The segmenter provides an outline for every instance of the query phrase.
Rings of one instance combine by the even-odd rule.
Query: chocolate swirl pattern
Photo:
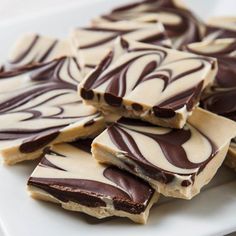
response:
[[[236,36],[236,17],[213,17],[208,20],[206,29],[204,37],[204,40],[213,40],[223,38],[235,38]]]
[[[82,97],[86,103],[95,105],[105,112],[114,112],[119,113],[124,116],[140,118],[159,125],[180,128],[185,124],[188,113],[192,111],[198,100],[202,90],[214,77],[217,70],[216,61],[211,58],[185,53],[161,47],[118,39],[114,49],[103,61],[79,86]]]
[[[190,199],[200,191],[201,187],[207,183],[212,177],[221,164],[226,154],[230,140],[236,132],[236,124],[226,119],[219,117],[200,109],[196,109],[183,129],[172,129],[154,126],[148,123],[137,120],[132,120],[123,118],[116,123],[109,127],[99,136],[94,139],[92,153],[98,161],[114,164],[148,181],[156,190],[165,195]],[[214,131],[216,124],[220,130],[225,132],[222,137],[217,136],[217,131]],[[230,134],[224,131],[226,122],[233,130]],[[207,175],[210,167],[211,176]]]
[[[187,50],[194,53],[206,56],[211,56],[216,57],[218,61],[219,69],[213,86],[207,88],[202,95],[201,100],[201,106],[205,109],[215,113],[226,117],[236,122],[236,67],[235,69],[236,61],[236,41],[233,37],[232,39],[228,38],[229,39],[220,39],[205,41],[201,43],[197,43],[191,44],[186,47]],[[236,163],[236,152],[235,141],[232,140],[230,147],[229,154],[226,161],[231,166],[235,169]],[[231,161],[228,161],[230,157]]]
[[[51,196],[64,207],[72,210],[84,212],[99,218],[103,218],[111,215],[126,216],[140,223],[144,223],[147,217],[144,213],[148,214],[148,209],[157,198],[157,195],[151,187],[141,180],[115,167],[100,165],[93,159],[90,152],[92,140],[87,139],[68,144],[62,144],[56,145],[45,153],[43,158],[40,163],[31,176],[28,183],[32,195],[40,195]],[[90,208],[90,212],[85,210]]]
[[[236,87],[228,88],[227,89],[223,88],[216,87],[212,87],[207,89],[204,93],[201,100],[201,106],[205,109],[228,118],[234,121],[236,121]]]
[[[49,144],[72,140],[76,138],[88,136],[98,132],[103,126],[103,120],[95,108],[83,105],[81,100],[77,94],[77,84],[81,81],[80,68],[75,58],[63,57],[46,63],[39,63],[28,66],[13,69],[10,71],[0,73],[0,120],[2,121],[0,127],[0,150],[5,162],[10,164],[27,159],[32,159],[38,157],[43,148]]]
[[[234,39],[219,39],[211,41],[206,41],[199,43],[194,43],[186,46],[186,50],[193,53],[201,55],[213,57],[217,58],[219,70],[216,76],[215,86],[223,88],[229,88],[236,87],[236,67],[235,69],[236,61],[236,40]]]
[[[182,46],[192,42],[196,42],[201,40],[202,34],[203,24],[179,1],[168,0],[166,1],[157,0],[153,1],[145,0],[147,1],[142,1],[132,4],[115,9],[110,13],[102,16],[96,19],[95,18],[93,22],[96,26],[103,22],[112,22],[119,21],[124,19],[145,22],[152,22],[160,21],[164,25],[166,32],[168,36],[172,41],[174,48],[182,48]]]
[[[17,40],[12,49],[8,58],[8,63],[2,66],[2,70],[4,69],[5,71],[10,70],[13,68],[29,65],[33,63],[42,63],[49,62],[54,59],[64,56],[74,56],[73,48],[69,40],[61,40],[54,38],[47,37],[42,35],[31,33],[33,34],[26,34]]]
[[[222,115],[235,121],[236,121],[236,67],[235,69],[236,61],[236,39],[217,39],[217,40],[191,44],[186,47],[187,50],[194,53],[206,56],[216,57],[218,61],[219,68],[214,85],[206,90],[202,96],[201,101],[203,108],[211,111],[217,114]]]
[[[126,21],[119,21],[121,22],[109,23],[104,23],[97,26],[86,28],[78,28],[72,33],[72,37],[76,48],[79,48],[78,52],[83,59],[86,67],[91,69],[98,65],[111,49],[117,36],[121,36],[125,38],[147,43],[164,46],[167,47],[171,47],[171,42],[167,37],[164,30],[162,23],[142,23]]]

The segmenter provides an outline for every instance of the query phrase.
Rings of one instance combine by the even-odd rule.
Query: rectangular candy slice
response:
[[[219,67],[219,70],[217,74],[216,79],[213,86],[207,88],[204,92],[201,98],[201,105],[203,108],[215,113],[226,117],[236,122],[236,53],[236,39],[232,38],[226,39],[219,39],[190,44],[185,49],[189,51],[198,54],[206,56],[211,56],[217,58]],[[233,139],[230,146],[229,152],[226,159],[226,164],[232,168],[236,170],[236,143],[235,139]]]
[[[115,167],[100,165],[95,161],[90,152],[91,144],[91,140],[87,139],[68,144],[61,144],[55,145],[52,149],[47,151],[40,163],[34,171],[28,182],[28,188],[31,196],[35,198],[60,204],[64,208],[68,210],[83,212],[100,219],[111,216],[127,217],[138,223],[146,223],[151,206],[158,200],[158,194],[149,185],[136,177]]]
[[[163,195],[180,198],[190,199],[200,192],[201,188],[211,180],[222,163],[227,153],[230,141],[236,134],[236,124],[230,120],[198,108],[194,110],[193,115],[189,118],[188,122],[183,129],[173,129],[154,126],[148,123],[137,120],[125,119],[123,118],[109,127],[104,132],[94,139],[92,146],[92,152],[94,157],[101,163],[111,163],[136,175],[149,182],[151,186]]]
[[[167,127],[182,128],[186,122],[187,118],[198,103],[201,92],[208,83],[211,83],[217,71],[216,59],[200,56],[193,54],[137,42],[126,40],[122,38],[118,38],[113,49],[99,65],[96,69],[85,78],[79,86],[80,93],[85,103],[93,105],[102,111],[106,114],[112,113],[131,118],[136,118],[144,120],[154,124]]]
[[[95,135],[104,128],[104,120],[100,113],[93,107],[84,105],[77,93],[77,86],[81,79],[80,68],[76,59],[72,57],[62,57],[49,62],[33,64],[14,68],[8,71],[0,72],[0,154],[3,158],[6,164],[10,164],[39,157],[45,147],[54,143],[58,143],[68,141],[72,141],[78,138],[83,138]]]
[[[85,68],[89,69],[93,68],[98,65],[111,49],[113,45],[114,41],[118,36],[122,36],[125,38],[147,43],[159,45],[169,47],[171,47],[171,43],[166,35],[162,24],[158,22],[159,23],[145,23],[125,21],[118,21],[120,22],[109,23],[109,22],[101,24],[98,26],[84,28],[80,28],[76,29],[72,32],[71,37],[74,42],[76,48],[79,48],[78,52],[81,58],[84,60]]]
[[[203,32],[204,26],[202,22],[179,0],[145,0],[143,1],[139,1],[116,8],[109,13],[101,16],[93,20],[93,25],[97,26],[106,22],[114,22],[122,20],[125,20],[141,22],[154,22],[158,21],[162,23],[166,31],[167,35],[171,40],[174,48],[182,48],[183,46],[192,42],[197,42],[201,40]]]

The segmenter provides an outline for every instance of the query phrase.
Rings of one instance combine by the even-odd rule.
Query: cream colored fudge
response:
[[[78,28],[74,30],[71,34],[71,38],[74,43],[75,48],[78,48],[78,53],[83,60],[86,68],[88,72],[89,71],[99,64],[103,58],[107,55],[113,46],[114,40],[119,36],[129,39],[147,43],[169,47],[171,47],[171,42],[167,37],[164,29],[162,23],[145,23],[125,21],[113,22],[115,23],[108,22],[101,24],[98,26],[83,28]]]
[[[224,160],[229,146],[230,141],[236,134],[236,125],[233,121],[206,111],[197,107],[183,129],[172,129],[155,126],[145,122],[123,118],[106,129],[104,132],[94,139],[92,146],[92,155],[101,163],[107,163],[115,165],[122,169],[124,169],[145,180],[155,189],[160,193],[166,196],[188,199],[190,199],[200,192],[201,188],[211,180]]]
[[[25,160],[38,158],[42,153],[43,149],[51,144],[75,140],[75,139],[93,136],[99,133],[104,127],[104,119],[101,115],[94,107],[84,105],[77,93],[77,86],[82,78],[80,71],[80,67],[76,59],[72,57],[63,57],[51,61],[43,63],[32,64],[15,68],[11,70],[0,73],[0,154],[6,164],[13,164]]]
[[[157,201],[159,194],[145,182],[126,172],[115,167],[100,165],[93,158],[90,151],[91,145],[91,140],[86,139],[77,141],[69,144],[60,144],[56,145],[45,153],[43,158],[32,174],[28,182],[28,188],[31,195],[34,198],[57,203],[67,210],[83,212],[100,219],[111,216],[127,217],[137,223],[146,223],[151,206]]]
[[[86,104],[95,106],[105,114],[114,113],[125,117],[141,119],[157,125],[176,128],[182,128],[186,122],[187,118],[198,103],[202,91],[207,84],[211,83],[217,72],[217,66],[216,59],[200,56],[193,54],[137,42],[118,38],[113,49],[91,74],[90,74],[79,84],[79,92],[85,103]]]

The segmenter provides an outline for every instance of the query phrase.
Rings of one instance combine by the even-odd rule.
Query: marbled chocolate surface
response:
[[[171,47],[171,41],[167,37],[163,26],[160,22],[156,23],[147,23],[127,21],[120,21],[118,22],[105,22],[95,26],[84,28],[78,28],[73,31],[71,36],[74,42],[76,48],[78,48],[78,52],[80,56],[84,61],[86,67],[93,68],[101,62],[101,61],[113,47],[114,41],[119,35],[125,38],[138,41],[167,47]]]
[[[0,150],[13,147],[19,147],[19,152],[28,153],[38,150],[54,140],[63,132],[63,129],[70,125],[92,125],[101,115],[92,107],[83,105],[81,100],[77,93],[77,86],[81,79],[80,67],[76,59],[71,57],[62,57],[49,62],[32,64],[10,69],[12,70],[0,72]]]
[[[195,194],[199,192],[201,187],[209,181],[222,163],[231,139],[236,135],[236,123],[198,108],[196,108],[183,129],[173,129],[155,126],[143,121],[123,118],[109,127],[93,141],[93,154],[100,162],[112,163],[131,172],[132,173],[145,179],[163,194],[169,196],[191,198]],[[177,193],[182,191],[183,195]],[[186,188],[190,189],[185,192]],[[191,187],[193,191],[190,191]]]
[[[117,8],[109,13],[94,19],[93,23],[97,25],[103,22],[112,22],[126,19],[127,20],[131,20],[145,22],[153,22],[160,21],[164,26],[168,36],[172,40],[174,48],[182,48],[182,46],[192,42],[196,42],[201,40],[202,36],[202,29],[203,25],[201,21],[194,16],[194,14],[187,9],[180,1],[174,0],[144,0]]]
[[[201,43],[197,43],[191,44],[186,47],[187,50],[194,53],[206,56],[216,57],[218,61],[219,68],[214,85],[206,89],[203,94],[201,100],[202,107],[215,113],[226,117],[236,121],[236,39],[218,39],[211,41],[206,41]]]
[[[73,143],[56,145],[52,149],[47,151],[40,163],[31,176],[28,182],[28,185],[34,186],[45,191],[56,198],[63,202],[71,201],[91,208],[98,207],[111,207],[117,210],[124,211],[133,214],[140,214],[145,210],[151,199],[154,191],[148,184],[124,171],[120,170],[115,167],[100,165],[94,160],[90,152],[91,144],[92,140],[85,139]]]
[[[113,50],[103,61],[80,85],[80,91],[82,98],[89,102],[95,100],[100,104],[104,103],[115,108],[119,108],[123,106],[128,107],[127,110],[131,109],[161,118],[173,118],[178,113],[185,114],[191,111],[198,101],[202,90],[207,83],[211,82],[217,70],[216,60],[211,58],[164,48],[122,39],[117,40]],[[99,97],[102,96],[103,100]]]
[[[28,33],[20,37],[13,46],[9,54],[8,59],[6,64],[2,66],[2,70],[11,70],[11,68],[15,68],[32,64],[48,62],[63,56],[75,56],[74,51],[70,42],[70,40],[66,39],[60,40],[56,38],[51,38],[43,35],[32,33]]]

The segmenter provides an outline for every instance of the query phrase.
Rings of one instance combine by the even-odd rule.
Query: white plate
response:
[[[30,198],[26,192],[26,182],[37,162],[20,164],[12,167],[0,166],[0,235],[11,236],[32,236],[67,235],[72,236],[85,235],[140,236],[154,234],[160,236],[165,235],[189,235],[193,236],[208,235],[221,235],[236,231],[236,175],[227,168],[222,168],[206,190],[190,201],[170,199],[162,199],[159,204],[152,209],[148,223],[144,226],[136,225],[125,219],[113,218],[102,222],[79,213],[68,212],[50,203],[36,201]],[[36,16],[27,16],[24,18],[19,18],[7,23],[0,23],[1,38],[0,39],[0,60],[4,60],[7,52],[10,46],[17,36],[27,31],[38,32],[61,37],[66,36],[70,28],[80,25],[85,25],[91,17],[106,11],[116,4],[116,1],[102,0],[88,1],[80,1],[77,5],[69,6],[57,7],[54,12]],[[200,15],[205,18],[207,15],[228,14],[235,13],[236,5],[236,0],[207,0],[207,7],[204,0],[188,0],[189,5]],[[126,0],[119,0],[119,4],[129,2]]]

